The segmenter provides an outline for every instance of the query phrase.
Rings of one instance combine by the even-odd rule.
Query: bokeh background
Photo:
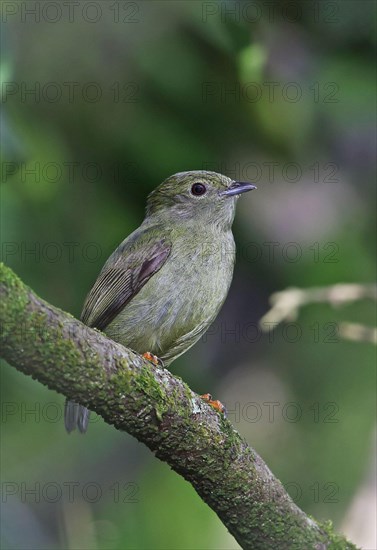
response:
[[[375,348],[371,342],[342,340],[337,329],[342,320],[373,327],[375,304],[370,300],[355,301],[337,309],[326,303],[305,306],[297,318],[263,334],[258,325],[273,292],[292,286],[307,288],[344,283],[372,283],[375,279],[375,37],[375,3],[370,1],[271,2],[155,1],[134,2],[2,2],[2,258],[43,298],[78,317],[86,294],[107,257],[122,239],[142,222],[146,195],[170,173],[194,169],[211,169],[257,184],[258,190],[240,199],[234,229],[238,253],[233,285],[219,317],[204,339],[171,366],[197,393],[209,392],[226,404],[231,421],[285,485],[299,506],[318,519],[333,519],[335,526],[364,548],[376,549],[374,485],[375,443]],[[188,484],[129,435],[117,431],[94,415],[87,435],[65,434],[62,418],[64,398],[3,364],[1,368],[1,402],[2,549],[229,549],[239,546]]]

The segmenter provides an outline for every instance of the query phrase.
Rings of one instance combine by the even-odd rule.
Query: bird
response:
[[[194,170],[174,174],[166,179],[150,193],[147,199],[145,217],[140,226],[123,241],[107,260],[85,301],[80,320],[88,326],[104,332],[108,337],[141,354],[155,364],[159,363],[166,367],[195,344],[214,321],[227,296],[232,279],[235,260],[235,245],[232,229],[237,200],[241,194],[257,188],[254,184],[234,180],[216,172],[201,170]],[[80,404],[67,400],[65,407],[65,426],[68,433],[77,428],[82,433],[86,432],[89,420],[89,410]],[[211,394],[205,394],[204,398],[212,404]]]

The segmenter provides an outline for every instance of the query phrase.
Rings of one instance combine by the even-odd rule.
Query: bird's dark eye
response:
[[[191,190],[192,194],[196,196],[200,196],[206,193],[207,190],[205,185],[201,183],[194,183],[191,188]]]

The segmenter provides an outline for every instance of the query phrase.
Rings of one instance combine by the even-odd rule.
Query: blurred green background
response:
[[[258,190],[240,200],[234,229],[238,253],[233,285],[219,318],[204,339],[171,367],[199,393],[209,392],[226,404],[231,421],[285,485],[299,506],[318,519],[330,519],[363,548],[375,548],[373,482],[376,394],[373,344],[339,340],[336,323],[345,320],[372,326],[375,322],[374,304],[366,300],[335,309],[326,303],[305,307],[294,324],[284,324],[262,335],[257,322],[268,309],[268,295],[289,286],[310,287],[344,282],[369,283],[375,280],[375,25],[375,3],[368,1],[213,2],[159,1],[136,2],[2,2],[2,175],[2,259],[43,298],[78,317],[87,292],[109,254],[142,221],[146,195],[173,172],[207,168],[258,185]],[[65,434],[62,418],[63,398],[4,364],[1,368],[1,402],[2,549],[229,549],[239,546],[187,483],[130,436],[107,425],[94,415],[87,435]]]

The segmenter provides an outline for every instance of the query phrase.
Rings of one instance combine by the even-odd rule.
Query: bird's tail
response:
[[[65,427],[68,433],[72,431],[77,428],[82,433],[86,433],[89,421],[90,412],[87,408],[72,401],[66,400],[65,405],[65,411],[64,415]]]

